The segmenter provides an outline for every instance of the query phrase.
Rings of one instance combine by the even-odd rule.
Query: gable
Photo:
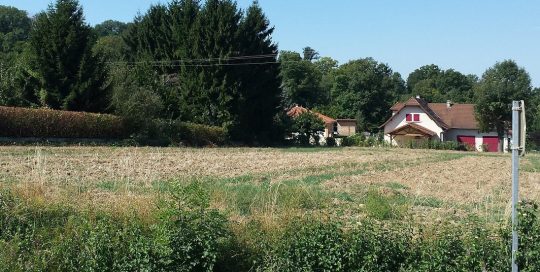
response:
[[[475,104],[453,104],[449,107],[447,103],[428,103],[419,98],[412,98],[404,103],[397,103],[390,108],[394,115],[398,113],[406,107],[417,106],[421,108],[441,127],[445,129],[478,129],[478,123],[475,116]],[[386,124],[392,117],[384,124],[381,127],[385,126]]]
[[[420,126],[428,130],[434,132],[437,136],[445,130],[435,122],[428,113],[427,113],[419,106],[406,106],[401,109],[384,124],[384,133],[387,134],[397,129],[408,125],[412,123],[416,126]],[[407,114],[418,114],[420,121],[418,122],[407,122],[406,118]]]

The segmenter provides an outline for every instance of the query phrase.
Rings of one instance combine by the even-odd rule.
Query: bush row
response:
[[[486,229],[479,223],[474,221],[460,226],[439,226],[427,229],[388,225],[367,221],[354,227],[345,229],[338,223],[306,219],[300,219],[292,222],[283,230],[270,230],[254,222],[248,224],[239,231],[234,232],[232,223],[216,210],[209,209],[203,194],[196,187],[184,190],[175,198],[177,202],[164,206],[151,224],[136,217],[120,218],[110,215],[78,212],[66,207],[50,205],[44,206],[29,204],[6,192],[0,193],[0,271],[507,271],[510,265],[510,244],[509,229],[497,230]],[[519,259],[521,271],[540,271],[540,226],[538,218],[538,206],[528,203],[523,205],[520,214],[522,222],[519,229],[522,243]],[[185,199],[186,194],[195,195],[195,199]]]
[[[468,151],[472,151],[475,149],[469,146],[459,143],[455,141],[446,141],[431,140],[427,141],[408,141],[401,147],[405,148],[416,149],[424,149],[447,150]],[[345,146],[377,147],[384,146],[390,146],[384,139],[382,135],[379,134],[377,135],[367,137],[362,134],[356,134],[348,137],[343,138],[342,145]]]
[[[146,120],[144,124],[131,125],[129,121],[127,122],[131,132],[129,137],[139,144],[165,146],[221,146],[226,144],[228,138],[225,129],[219,127],[183,122],[176,120],[152,119],[154,120]]]
[[[0,107],[0,137],[25,138],[35,138],[98,139],[115,140],[130,139],[135,140],[134,144],[173,145],[202,146],[209,146],[224,145],[227,138],[224,128],[183,122],[176,120],[171,121],[159,119],[135,123],[128,118],[124,118],[113,115],[63,111],[44,109],[37,109],[6,107]]]
[[[124,124],[121,118],[113,115],[63,111],[44,109],[32,109],[26,108],[4,107],[0,106],[0,137],[25,137],[48,138],[89,138],[112,139],[120,139],[127,136]]]

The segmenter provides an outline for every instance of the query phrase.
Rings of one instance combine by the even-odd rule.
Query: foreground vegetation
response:
[[[0,147],[0,270],[7,271],[341,271],[506,271],[510,262],[508,212],[510,159],[508,155],[444,151],[374,148],[208,149],[84,147]],[[540,233],[537,206],[526,201],[522,206],[520,229],[523,249],[520,261],[523,271],[539,271],[538,240]],[[540,169],[540,158],[533,154],[522,160],[522,196],[538,202],[540,190],[536,185]]]
[[[25,199],[5,190],[0,193],[0,266],[2,271],[503,271],[508,269],[510,257],[509,227],[489,228],[472,218],[459,225],[443,223],[427,228],[409,224],[382,224],[378,221],[364,220],[353,226],[345,228],[340,222],[309,216],[295,218],[280,228],[268,228],[257,220],[242,224],[234,224],[217,210],[209,208],[209,194],[197,183],[193,183],[172,192],[171,197],[164,201],[149,223],[134,214],[117,215],[91,211],[77,211],[64,205],[50,205],[34,200]],[[530,203],[523,203],[520,213],[521,223],[519,230],[522,244],[519,260],[522,271],[538,271],[540,267],[539,245],[540,225],[538,206]]]

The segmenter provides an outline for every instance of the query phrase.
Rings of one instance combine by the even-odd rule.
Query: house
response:
[[[287,116],[294,118],[305,112],[311,112],[318,116],[324,123],[324,131],[322,136],[325,138],[332,137],[344,137],[354,135],[356,132],[356,119],[337,119],[337,120],[317,112],[312,111],[300,106],[296,105],[287,112]]]
[[[474,104],[455,104],[450,101],[446,103],[428,103],[418,96],[411,98],[404,103],[398,103],[391,107],[392,115],[380,128],[384,128],[384,136],[386,141],[394,145],[401,146],[413,141],[419,142],[420,141],[437,140],[442,141],[456,141],[467,145],[481,152],[485,148],[490,152],[498,152],[499,139],[496,132],[480,132],[478,124],[475,117]],[[508,142],[508,136],[503,141],[504,150],[507,150]]]

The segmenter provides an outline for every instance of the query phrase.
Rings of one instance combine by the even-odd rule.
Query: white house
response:
[[[428,140],[455,141],[469,145],[481,152],[483,144],[489,152],[498,152],[499,139],[496,132],[492,132],[484,133],[479,131],[478,124],[475,117],[474,104],[454,104],[449,101],[446,103],[428,103],[419,97],[413,97],[404,103],[397,103],[391,108],[392,116],[380,128],[384,128],[385,140],[394,145],[404,145],[411,141],[424,141]],[[507,150],[508,142],[508,137],[506,136],[503,141],[504,150]]]

